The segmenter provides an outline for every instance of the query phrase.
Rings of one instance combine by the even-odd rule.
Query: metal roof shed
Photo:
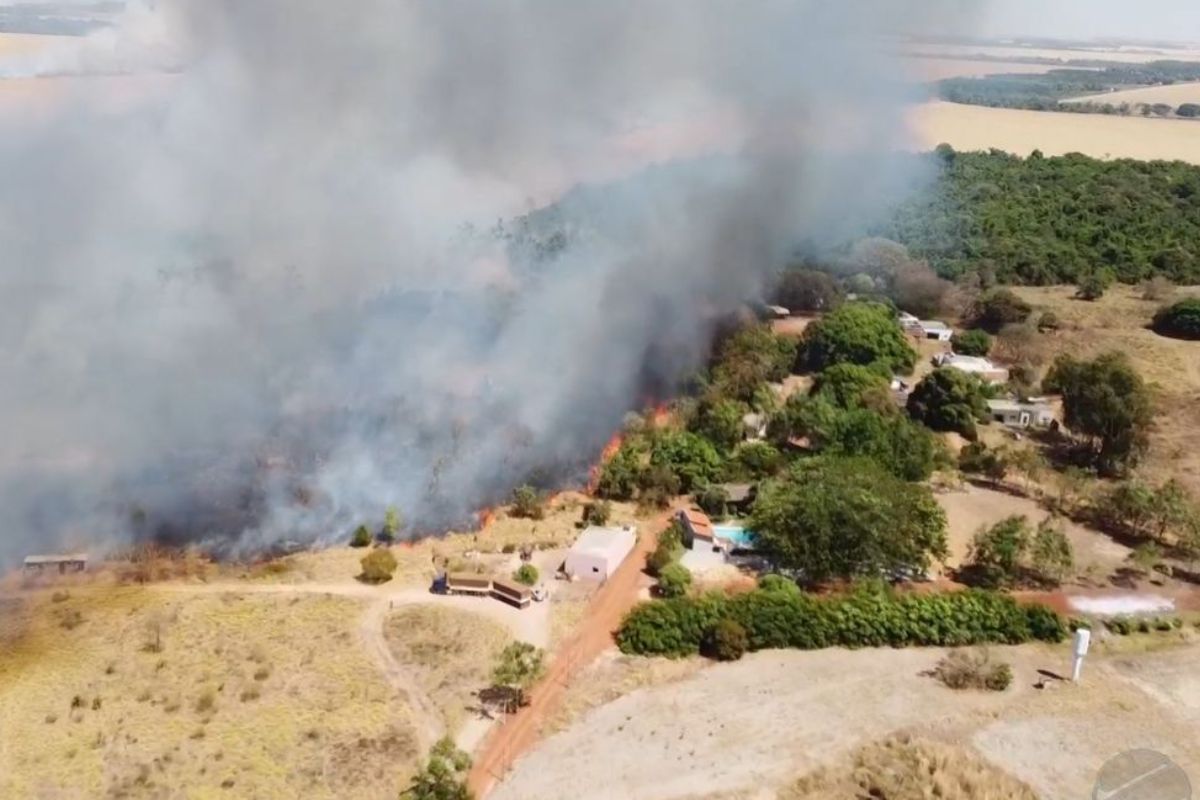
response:
[[[636,541],[633,527],[613,527],[609,528],[589,527],[574,543],[567,555],[563,570],[572,578],[604,580],[611,576],[634,548]]]

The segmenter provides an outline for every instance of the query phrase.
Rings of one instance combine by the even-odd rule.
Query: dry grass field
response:
[[[1159,86],[1153,86],[1074,98],[1064,102],[1100,102],[1118,105],[1123,103],[1138,104],[1148,104],[1163,103],[1175,106],[1186,103],[1200,103],[1200,82],[1193,82]]]
[[[470,708],[474,703],[471,693],[486,686],[499,653],[512,639],[508,630],[499,624],[480,615],[456,609],[431,606],[415,606],[395,611],[386,621],[384,632],[390,649],[397,661],[413,675],[418,685],[431,697],[441,713],[443,723],[448,734],[455,735],[470,715]]]
[[[5,601],[0,630],[0,796],[8,798],[186,797],[321,798],[392,798],[418,756],[408,710],[354,636],[362,607],[357,601],[316,595],[280,596],[161,592],[151,589],[75,588],[66,595],[43,593]]]
[[[1049,65],[1015,62],[950,58],[913,57],[903,57],[902,62],[906,73],[911,80],[924,81],[934,81],[957,77],[981,77],[997,74],[1038,74],[1046,72],[1054,67]]]
[[[1200,47],[1186,46],[1175,48],[1112,48],[1108,47],[1050,48],[1029,47],[1016,45],[994,45],[923,43],[915,43],[906,47],[908,51],[961,59],[968,59],[979,56],[998,59],[1031,58],[1056,59],[1065,62],[1071,60],[1102,60],[1126,63],[1146,63],[1158,60],[1200,61]]]
[[[1194,120],[1153,119],[1092,114],[1062,113],[986,107],[935,101],[914,106],[909,113],[910,149],[924,151],[944,142],[963,152],[995,148],[1024,156],[1036,149],[1049,156],[1077,152],[1098,158],[1131,158],[1147,160],[1179,160],[1200,164],[1200,130]]]
[[[1011,664],[1016,679],[1006,692],[952,691],[924,674],[946,652],[941,650],[764,651],[732,664],[713,664],[684,677],[649,681],[639,689],[589,711],[517,763],[514,772],[490,795],[495,800],[598,800],[621,796],[633,800],[753,800],[863,797],[914,798],[1072,798],[1089,796],[1097,772],[1106,759],[1133,747],[1149,747],[1165,753],[1194,775],[1200,768],[1200,745],[1194,737],[1197,701],[1184,696],[1197,688],[1192,665],[1198,653],[1194,633],[1171,635],[1173,647],[1135,655],[1107,655],[1099,647],[1090,659],[1082,685],[1052,681],[1047,688],[1036,688],[1042,670],[1063,672],[1069,659],[1068,645],[993,648],[993,655]],[[914,787],[916,769],[930,774],[923,788]],[[881,792],[853,791],[865,783]]]
[[[1146,328],[1153,314],[1164,303],[1141,299],[1141,292],[1133,287],[1118,286],[1107,292],[1099,302],[1087,302],[1074,299],[1072,287],[1025,287],[1016,289],[1017,293],[1037,309],[1053,310],[1063,324],[1062,329],[1051,337],[1053,351],[1087,357],[1114,350],[1125,353],[1156,392],[1158,416],[1152,435],[1149,456],[1140,471],[1145,478],[1158,481],[1176,477],[1200,497],[1200,344],[1161,337]],[[1200,287],[1176,289],[1175,298],[1200,294]]]

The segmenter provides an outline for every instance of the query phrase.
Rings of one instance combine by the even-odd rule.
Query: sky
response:
[[[1191,42],[1200,41],[1200,3],[1195,0],[1143,0],[1135,3],[1128,0],[994,0],[988,4],[982,35],[1019,35],[1062,38],[1108,38],[1159,39]]]

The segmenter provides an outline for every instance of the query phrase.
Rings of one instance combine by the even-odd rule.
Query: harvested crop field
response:
[[[596,800],[617,797],[645,800],[768,798],[794,789],[798,779],[834,789],[849,763],[883,768],[915,761],[943,769],[951,787],[960,780],[995,792],[963,797],[1028,798],[1022,783],[1044,798],[1086,797],[1104,760],[1137,745],[1161,750],[1195,775],[1200,768],[1200,745],[1193,736],[1195,712],[1178,708],[1172,694],[1189,690],[1180,667],[1198,654],[1195,644],[1136,656],[1092,656],[1083,685],[1054,682],[1046,689],[1035,689],[1040,670],[1065,671],[1069,647],[1054,647],[993,648],[993,655],[1013,665],[1015,681],[1006,692],[951,691],[922,673],[934,666],[945,650],[759,652],[734,664],[712,665],[687,678],[636,691],[586,714],[569,728],[549,738],[523,760],[491,796],[495,800]],[[883,743],[896,735],[956,746],[924,745],[904,753]],[[869,796],[835,792],[802,797]]]
[[[276,596],[76,587],[69,593],[43,593],[8,602],[0,624],[0,714],[6,734],[0,740],[0,796],[8,798],[180,797],[187,797],[322,798],[393,798],[419,755],[408,708],[361,646],[356,631],[362,606],[356,601],[319,595]]]
[[[1175,106],[1186,103],[1200,103],[1200,81],[1159,86],[1152,86],[1073,98],[1064,102],[1097,102],[1118,105],[1123,103],[1136,104],[1153,104],[1160,103]]]
[[[1065,62],[1072,60],[1096,60],[1126,63],[1147,63],[1160,60],[1200,61],[1200,50],[1193,47],[1170,48],[1166,47],[1154,48],[1050,48],[1013,45],[1002,45],[923,43],[916,43],[907,47],[909,51],[955,58],[968,58],[980,56],[997,59],[1053,59]]]
[[[902,59],[905,70],[911,79],[922,81],[934,81],[957,77],[981,77],[998,74],[1041,74],[1053,69],[1054,65],[1004,61],[910,56]]]
[[[977,106],[934,101],[913,107],[909,114],[910,148],[923,151],[945,142],[962,151],[998,149],[1024,156],[1036,149],[1049,156],[1077,152],[1098,158],[1130,158],[1146,160],[1178,160],[1200,164],[1200,123],[1191,120],[1157,119],[1063,112],[1047,112]]]

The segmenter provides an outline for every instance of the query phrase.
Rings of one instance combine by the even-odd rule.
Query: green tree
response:
[[[680,492],[691,492],[697,487],[716,480],[722,465],[721,456],[710,442],[692,432],[670,432],[659,438],[652,447],[650,458],[650,466],[667,468],[678,479]]]
[[[683,531],[678,521],[672,521],[672,523],[660,533],[655,550],[646,556],[647,571],[654,576],[659,576],[666,567],[680,558],[684,552],[683,539]]]
[[[542,495],[530,485],[522,485],[513,491],[511,501],[511,515],[515,517],[539,520],[544,517],[544,505]]]
[[[874,460],[894,475],[905,480],[921,481],[929,478],[941,457],[942,447],[929,430],[900,415],[884,416],[862,408],[841,413],[823,441],[822,452],[828,455],[852,457],[865,456]]]
[[[842,302],[842,293],[835,280],[827,273],[809,269],[790,269],[782,273],[774,294],[775,302],[793,312],[820,312],[832,310]]]
[[[692,583],[692,574],[688,569],[678,562],[673,562],[664,567],[659,574],[656,589],[659,597],[670,598],[682,597],[686,595]]]
[[[371,545],[372,540],[371,534],[365,525],[360,525],[353,533],[350,542],[350,547],[361,548]]]
[[[768,426],[768,437],[780,447],[786,447],[792,439],[807,438],[813,447],[818,448],[827,440],[840,416],[839,409],[823,398],[797,395],[789,397],[783,408],[771,417]]]
[[[1193,297],[1181,300],[1158,311],[1154,316],[1151,327],[1158,334],[1174,338],[1189,340],[1200,340],[1200,298]]]
[[[707,514],[713,517],[722,518],[726,516],[729,499],[729,494],[723,487],[717,484],[710,484],[697,493],[696,498],[697,505]]]
[[[744,417],[750,412],[749,406],[741,401],[723,399],[719,399],[713,402],[702,403],[695,422],[695,432],[703,436],[718,448],[726,452],[735,448],[745,437]]]
[[[1057,586],[1068,576],[1074,565],[1074,553],[1070,541],[1060,527],[1048,518],[1040,523],[1030,544],[1029,560],[1031,571],[1044,583]]]
[[[839,363],[829,367],[818,374],[814,382],[811,394],[842,408],[855,408],[864,406],[869,396],[890,395],[890,376],[885,368],[878,365],[867,366],[851,363]]]
[[[1057,331],[1061,327],[1061,323],[1057,315],[1051,311],[1046,311],[1041,314],[1036,325],[1038,331],[1043,333]]]
[[[783,462],[783,456],[777,448],[768,442],[762,441],[743,442],[735,451],[731,463],[731,469],[737,479],[758,480],[776,474]]]
[[[632,500],[642,480],[644,451],[637,440],[627,440],[601,469],[595,493],[602,498],[621,501]]]
[[[372,551],[360,560],[361,572],[359,578],[362,582],[375,584],[384,583],[391,580],[399,564],[390,549],[380,548]]]
[[[949,368],[938,368],[923,379],[909,396],[907,408],[913,418],[934,430],[958,432],[970,440],[976,439],[976,422],[987,418],[988,409],[983,386],[977,377],[963,371]]]
[[[846,304],[808,326],[802,338],[798,355],[798,366],[810,371],[821,371],[840,362],[863,365],[879,364],[883,369],[908,374],[916,363],[916,354],[886,305],[867,302],[855,302]]]
[[[714,387],[724,396],[748,403],[754,402],[757,394],[765,383],[782,381],[789,373],[794,360],[797,346],[794,338],[777,335],[769,325],[750,325],[742,328],[724,340],[718,347],[712,370]]]
[[[411,783],[400,795],[401,800],[473,800],[474,796],[467,787],[466,780],[471,763],[469,756],[464,752],[458,749],[450,737],[445,737],[437,742],[433,747],[426,765],[415,775]]]
[[[954,352],[962,355],[983,357],[987,355],[992,345],[992,339],[986,332],[980,329],[972,329],[955,333],[951,340]]]
[[[493,684],[498,687],[506,688],[513,692],[513,701],[516,706],[526,705],[528,690],[543,676],[545,669],[545,655],[544,651],[527,642],[518,641],[508,644],[499,655],[492,676]]]
[[[896,477],[870,459],[820,457],[797,463],[784,477],[764,484],[755,503],[750,523],[759,546],[782,567],[801,570],[809,581],[822,581],[831,578],[873,577],[898,573],[925,572],[934,558],[945,556],[945,515],[926,486],[910,484]]]
[[[983,294],[974,304],[969,312],[968,317],[972,325],[994,334],[998,332],[1007,325],[1023,323],[1032,312],[1032,307],[1009,289],[993,289]]]
[[[1045,390],[1062,394],[1065,424],[1072,432],[1083,437],[1098,469],[1107,474],[1121,473],[1137,463],[1148,445],[1148,430],[1153,418],[1152,401],[1149,390],[1122,353],[1109,353],[1090,361],[1079,361],[1070,356],[1061,356],[1056,360],[1043,383]]]
[[[522,564],[513,574],[513,580],[521,584],[528,586],[533,586],[537,584],[539,577],[539,573],[536,567],[531,564]]]
[[[992,588],[1010,586],[1018,583],[1023,559],[1029,547],[1031,536],[1027,518],[1014,515],[976,533],[972,543],[967,563],[967,570],[978,583]]]
[[[395,542],[403,526],[403,520],[398,510],[394,507],[388,507],[385,513],[385,520],[378,537],[380,541],[389,544]]]

